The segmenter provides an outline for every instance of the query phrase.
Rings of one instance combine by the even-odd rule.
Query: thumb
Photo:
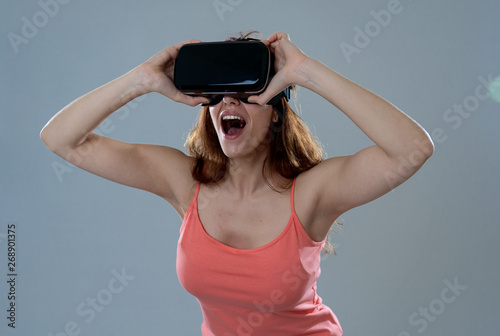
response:
[[[208,98],[199,96],[193,96],[183,95],[179,102],[186,104],[190,106],[197,106],[197,105],[209,103],[210,101]]]
[[[268,103],[271,99],[287,87],[285,86],[284,86],[277,81],[273,79],[269,84],[265,91],[258,95],[254,95],[249,97],[248,100],[250,102],[257,103],[260,105],[264,105]]]
[[[176,102],[185,104],[191,106],[195,106],[204,103],[209,103],[209,99],[205,97],[197,96],[193,96],[187,95],[177,90],[176,91],[173,95],[164,95]]]

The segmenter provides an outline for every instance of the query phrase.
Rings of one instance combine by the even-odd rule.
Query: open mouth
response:
[[[226,135],[234,135],[238,134],[243,131],[243,130],[246,125],[246,121],[242,118],[236,115],[223,115],[221,123],[223,131]]]

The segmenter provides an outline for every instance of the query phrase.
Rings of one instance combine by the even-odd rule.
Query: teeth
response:
[[[224,115],[222,119],[223,120],[244,120],[240,117],[235,115]]]

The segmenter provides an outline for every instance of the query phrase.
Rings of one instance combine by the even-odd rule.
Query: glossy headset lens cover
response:
[[[235,41],[215,42],[195,43],[183,45],[179,50],[175,64],[174,73],[174,86],[185,94],[198,95],[227,94],[245,93],[250,94],[260,94],[267,86],[270,72],[271,54],[267,46],[259,41],[247,40],[245,41]]]

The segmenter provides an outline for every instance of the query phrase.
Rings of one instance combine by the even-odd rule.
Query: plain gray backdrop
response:
[[[289,33],[292,41],[307,54],[393,103],[421,124],[432,136],[436,146],[434,155],[414,177],[382,198],[344,214],[342,232],[331,236],[339,255],[323,257],[318,293],[338,317],[346,335],[412,336],[417,335],[497,335],[500,309],[499,229],[500,169],[499,146],[500,104],[489,96],[496,86],[488,83],[500,75],[499,62],[500,3],[493,0],[470,1],[462,0],[421,1],[413,0],[339,1],[261,1],[239,0],[148,1],[2,0],[0,7],[1,54],[0,123],[0,335],[200,335],[201,313],[197,301],[180,287],[175,270],[175,254],[181,220],[167,202],[151,194],[107,181],[72,166],[48,150],[38,137],[42,126],[61,108],[83,94],[122,75],[167,46],[194,38],[206,41],[222,40],[241,31],[260,30],[264,38],[279,30]],[[156,93],[139,98],[110,116],[97,132],[120,140],[168,145],[181,148],[200,108],[178,104]],[[322,143],[328,156],[352,154],[373,143],[340,111],[307,89],[299,89],[298,98],[292,103]],[[16,329],[8,327],[8,300],[7,225],[16,223]]]

